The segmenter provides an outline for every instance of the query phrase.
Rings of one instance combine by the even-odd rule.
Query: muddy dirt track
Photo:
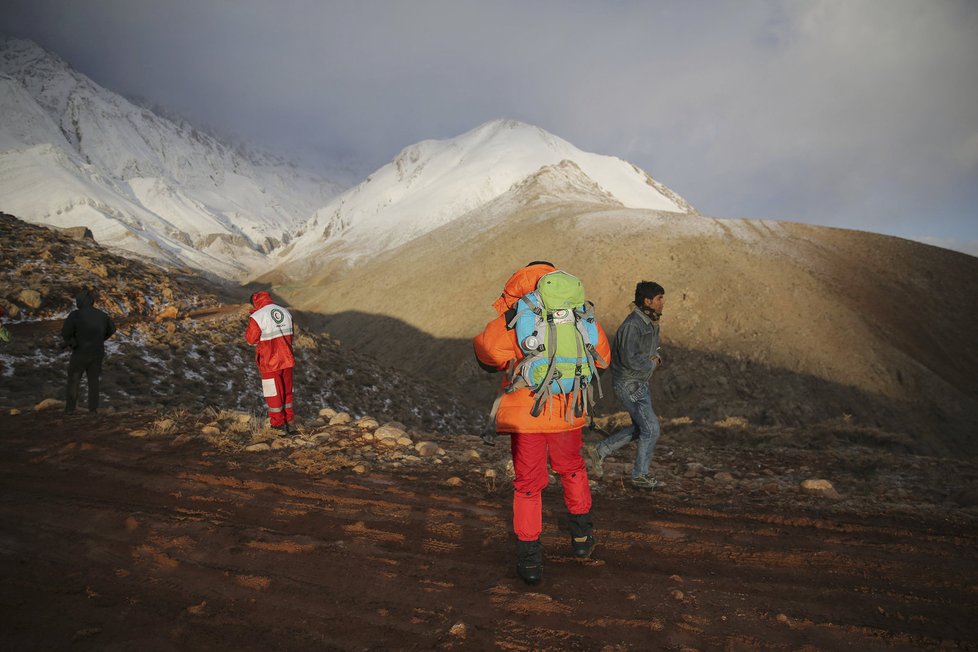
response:
[[[821,512],[802,502],[766,509],[747,502],[702,501],[695,495],[601,492],[594,497],[598,544],[591,561],[569,557],[558,486],[545,491],[544,582],[531,590],[516,579],[509,523],[510,491],[504,481],[494,490],[471,479],[451,488],[444,481],[459,470],[447,468],[411,475],[375,472],[362,477],[341,471],[321,478],[269,469],[255,457],[225,453],[192,438],[135,439],[125,434],[146,421],[139,412],[93,417],[42,412],[0,417],[0,640],[5,650],[304,650],[308,649],[701,650],[978,649],[978,588],[975,519],[889,509],[862,515]]]

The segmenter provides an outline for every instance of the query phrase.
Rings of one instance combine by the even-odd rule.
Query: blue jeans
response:
[[[647,474],[652,460],[654,448],[660,435],[660,426],[652,404],[648,383],[644,381],[634,381],[629,380],[614,383],[615,394],[624,405],[632,420],[632,425],[621,429],[602,441],[597,447],[598,455],[603,458],[634,440],[637,444],[637,452],[632,474],[633,479]]]

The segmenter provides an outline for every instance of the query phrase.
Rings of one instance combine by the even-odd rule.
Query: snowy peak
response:
[[[584,152],[566,141],[538,127],[512,120],[493,120],[452,139],[423,141],[403,149],[390,163],[370,175],[364,182],[339,196],[315,213],[294,247],[285,252],[284,261],[293,262],[314,255],[341,257],[353,262],[415,239],[489,202],[547,168],[555,167],[550,174],[562,173],[565,189],[574,193],[575,199],[681,214],[696,213],[687,202],[635,166],[618,158]]]
[[[343,188],[338,184],[303,171],[276,156],[229,146],[185,122],[166,119],[107,90],[73,69],[62,59],[29,41],[0,38],[0,105],[5,119],[0,124],[0,194],[4,199],[3,209],[29,221],[54,226],[88,226],[101,244],[158,260],[194,267],[227,278],[243,279],[264,266],[267,252],[290,238],[288,234]]]

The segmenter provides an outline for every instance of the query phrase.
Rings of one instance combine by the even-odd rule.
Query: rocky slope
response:
[[[562,200],[568,172],[555,165],[476,211],[377,258],[370,266],[341,277],[326,275],[279,287],[296,305],[325,314],[330,331],[359,350],[385,354],[390,362],[448,385],[465,389],[476,403],[489,404],[496,380],[487,378],[473,362],[469,340],[494,314],[489,306],[512,271],[532,260],[548,260],[581,278],[606,330],[611,334],[627,313],[637,280],[658,280],[667,290],[662,326],[670,361],[653,382],[656,405],[663,416],[715,420],[738,416],[757,426],[782,424],[803,427],[844,417],[861,426],[912,434],[922,452],[978,452],[973,434],[978,428],[978,346],[970,333],[978,308],[978,259],[910,241],[873,234],[779,222],[713,219],[702,216],[620,208],[596,196]],[[601,411],[616,410],[610,402]]]
[[[61,320],[74,306],[74,297],[83,286],[97,289],[97,306],[114,316],[119,331],[108,343],[102,379],[102,393],[106,407],[164,406],[200,412],[208,407],[265,413],[252,349],[242,339],[248,316],[247,290],[214,285],[187,272],[178,273],[113,255],[92,241],[26,223],[0,213],[0,299],[13,340],[0,348],[0,405],[30,407],[45,399],[63,399],[68,350],[63,349],[59,338]],[[461,407],[457,398],[435,390],[429,382],[389,368],[366,355],[342,350],[339,342],[319,328],[316,316],[298,314],[296,397],[299,415],[314,420],[322,407],[362,416],[366,414],[420,428],[463,431],[477,429],[480,417]]]

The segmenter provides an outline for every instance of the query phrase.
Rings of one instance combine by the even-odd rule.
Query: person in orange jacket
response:
[[[269,292],[261,291],[251,295],[252,308],[245,336],[246,341],[256,347],[256,361],[262,381],[262,391],[268,407],[271,428],[287,432],[294,420],[293,401],[293,370],[295,362],[292,342],[295,328],[291,314],[288,310],[274,303]]]
[[[556,394],[552,397],[553,404],[535,417],[530,414],[535,399],[531,388],[525,387],[507,393],[510,378],[503,378],[503,388],[495,420],[496,432],[510,435],[514,472],[513,525],[517,540],[517,574],[528,584],[537,584],[542,578],[542,547],[539,540],[542,529],[542,491],[548,484],[547,460],[561,479],[565,503],[569,513],[572,549],[576,557],[589,557],[594,544],[591,512],[592,500],[584,461],[581,454],[582,432],[588,415],[573,416],[570,423],[566,419],[568,395]],[[535,260],[513,274],[506,283],[502,294],[493,305],[498,314],[473,341],[476,357],[482,367],[493,372],[506,370],[511,362],[523,357],[514,330],[508,328],[520,298],[535,290],[540,277],[557,270],[551,263]],[[594,349],[602,361],[610,360],[610,346],[605,333],[598,324],[598,338]]]

